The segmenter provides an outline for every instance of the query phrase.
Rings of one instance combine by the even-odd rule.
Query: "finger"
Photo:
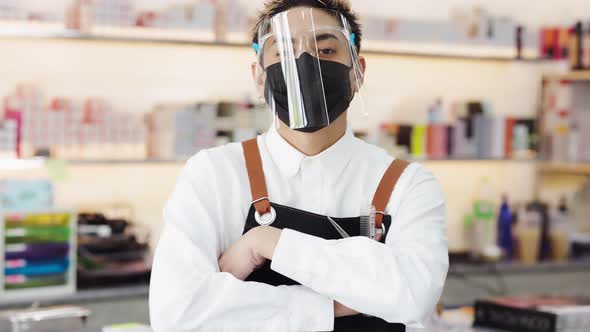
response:
[[[223,256],[219,259],[218,263],[219,267],[219,271],[222,272],[227,272],[226,267],[227,269],[227,266],[225,256]]]

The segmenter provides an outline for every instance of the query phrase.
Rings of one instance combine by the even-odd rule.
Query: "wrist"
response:
[[[353,316],[359,314],[358,312],[347,307],[336,301],[334,301],[334,317],[336,318],[349,316]]]
[[[252,234],[251,239],[251,245],[254,251],[258,254],[266,259],[271,260],[275,250],[277,244],[280,238],[282,231],[279,229],[269,226],[260,226],[251,230]]]

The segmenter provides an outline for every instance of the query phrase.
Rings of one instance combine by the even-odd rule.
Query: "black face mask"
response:
[[[296,130],[304,132],[315,132],[327,126],[326,123],[332,123],[347,110],[353,98],[353,94],[350,73],[351,67],[332,61],[320,60],[318,65],[318,59],[308,53],[304,53],[296,61],[300,82],[300,86],[307,119],[307,126]],[[290,126],[287,89],[281,63],[277,63],[268,67],[266,71],[265,96],[266,102],[270,105],[271,96],[274,100],[275,110],[280,120]],[[319,69],[321,65],[321,81],[317,74]]]

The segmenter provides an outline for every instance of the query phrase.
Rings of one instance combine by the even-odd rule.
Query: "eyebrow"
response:
[[[322,41],[330,39],[333,39],[338,40],[338,39],[334,34],[328,33],[324,33],[316,36],[316,41]]]
[[[316,41],[322,41],[330,39],[340,40],[334,34],[330,33],[324,33],[319,35],[318,35],[315,37]],[[276,39],[275,37],[272,41],[271,46],[276,44]],[[291,41],[294,42],[296,38],[292,38]]]

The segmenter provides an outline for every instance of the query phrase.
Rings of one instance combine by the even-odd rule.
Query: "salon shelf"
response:
[[[559,163],[545,162],[541,164],[539,170],[544,173],[558,173],[576,175],[583,175],[590,176],[590,162],[586,163]]]
[[[86,165],[105,164],[109,165],[142,164],[152,164],[156,165],[161,164],[161,165],[166,164],[182,164],[186,163],[186,160],[180,159],[158,159],[136,160],[131,159],[127,160],[121,159],[123,160],[112,159],[98,160],[100,159],[92,160],[67,160],[67,164],[78,165]]]
[[[176,159],[164,160],[152,159],[150,160],[68,160],[67,162],[74,165],[97,164],[182,164],[187,161],[183,159]],[[537,161],[533,159],[417,159],[407,158],[407,160],[415,162],[463,162],[505,162],[528,163],[534,163]]]
[[[40,306],[68,304],[75,304],[91,302],[101,302],[131,298],[140,298],[147,297],[149,293],[149,285],[145,284],[146,285],[123,286],[106,288],[100,288],[84,290],[79,290],[72,294],[49,297],[41,299],[37,301]],[[31,305],[34,301],[16,300],[17,299],[8,301],[0,300],[0,309],[3,309],[19,307],[26,307]]]
[[[545,79],[552,80],[558,80],[579,81],[586,81],[590,82],[590,70],[582,70],[580,71],[574,71],[564,74],[553,74],[547,75],[546,74]]]
[[[6,159],[0,158],[0,171],[16,171],[37,169],[45,166],[45,158],[17,159]]]
[[[561,273],[568,272],[590,272],[590,260],[582,260],[580,261],[552,262],[546,262],[529,265],[518,263],[509,263],[505,262],[495,263],[473,264],[461,263],[451,264],[449,270],[449,277],[469,275],[487,275],[496,273],[509,274]]]
[[[166,45],[207,46],[244,48],[252,46],[245,43],[226,42],[188,39],[172,38],[157,38],[137,37],[121,35],[122,36],[110,35],[103,35],[88,33],[83,33],[75,31],[69,31],[45,33],[41,32],[21,33],[6,33],[0,29],[0,38],[4,39],[23,40],[50,40],[73,41],[96,42],[131,43],[142,43],[158,45]]]
[[[484,276],[494,274],[547,274],[573,272],[590,272],[590,260],[583,260],[579,261],[555,262],[547,262],[530,265],[525,265],[517,263],[503,263],[467,264],[463,263],[451,264],[448,277],[450,279],[459,277],[470,276]],[[136,285],[132,286],[127,286],[100,288],[85,290],[79,290],[74,294],[51,297],[39,300],[39,305],[74,304],[92,302],[97,302],[119,300],[130,298],[134,298],[147,297],[149,292],[149,285]],[[32,301],[14,300],[9,301],[0,301],[0,309],[19,307],[25,307],[31,305]]]
[[[0,39],[29,40],[52,40],[71,41],[94,42],[137,43],[160,45],[176,45],[185,46],[239,48],[244,49],[251,48],[251,44],[244,42],[226,42],[176,38],[152,38],[143,36],[139,37],[128,35],[103,35],[88,33],[82,33],[75,31],[54,31],[50,32],[36,31],[17,33],[13,31],[4,31],[0,28]],[[550,60],[545,58],[529,58],[519,59],[508,56],[456,54],[450,54],[427,52],[400,51],[365,48],[362,52],[364,54],[403,57],[416,57],[421,58],[444,59],[498,62],[523,62],[532,63]]]
[[[527,163],[536,163],[537,159],[525,158],[514,159],[510,158],[484,159],[471,158],[463,159],[459,158],[455,159],[456,158],[436,159],[417,159],[409,158],[408,160],[416,162],[425,162],[423,163],[430,162],[504,162]]]
[[[161,160],[157,159],[141,160],[127,160],[107,159],[101,160],[97,159],[95,160],[66,160],[66,164],[75,166],[109,165],[115,166],[120,165],[135,165],[139,164],[150,165],[183,165],[187,160]],[[45,158],[17,159],[0,159],[0,171],[19,171],[40,169],[45,167],[47,159]]]
[[[87,160],[79,159],[73,160],[66,160],[66,164],[75,166],[110,165],[114,166],[121,165],[181,165],[187,162],[185,159],[156,159],[138,160],[132,159],[128,160],[122,159],[121,160],[115,159],[89,159]],[[32,159],[0,159],[0,171],[14,171],[34,169],[45,167],[46,158],[34,158]],[[421,163],[427,163],[452,162],[461,163],[465,162],[472,163],[481,162],[485,163],[490,162],[499,163],[503,162],[510,163],[536,163],[537,161],[533,159],[416,159],[408,158],[409,161]],[[7,161],[11,164],[3,164],[2,161]]]

